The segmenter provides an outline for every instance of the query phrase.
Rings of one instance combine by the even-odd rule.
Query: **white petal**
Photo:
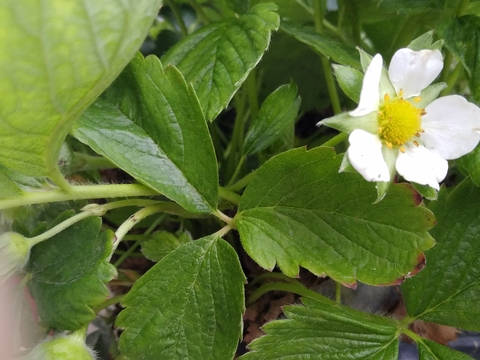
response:
[[[409,181],[424,185],[428,185],[433,188],[439,190],[439,182],[445,178],[448,170],[448,162],[436,154],[421,146],[412,146],[405,146],[405,153],[399,152],[396,162],[396,168],[399,174]]]
[[[428,149],[437,153],[443,158],[448,160],[458,158],[470,152],[475,148],[480,140],[480,108],[457,95],[452,95],[437,99],[431,103],[425,108],[426,114],[422,118],[422,128],[425,132],[420,135],[421,139]]]
[[[389,78],[398,94],[403,89],[403,97],[406,98],[419,95],[421,91],[425,88],[436,78],[443,68],[443,60],[441,52],[437,50],[428,50],[414,51],[410,49],[404,48],[397,51],[392,58],[389,68]]]
[[[390,176],[388,167],[382,155],[382,143],[378,136],[359,129],[352,131],[349,137],[350,146],[347,151],[348,158],[352,166],[368,181],[372,181],[377,182],[381,181],[386,182],[390,181]]]
[[[356,117],[365,115],[378,109],[379,101],[379,90],[380,78],[383,66],[383,61],[381,55],[377,53],[374,57],[366,70],[362,85],[359,103],[357,108],[349,113],[352,116]]]

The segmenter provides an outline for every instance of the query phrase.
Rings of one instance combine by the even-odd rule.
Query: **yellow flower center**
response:
[[[424,132],[421,128],[421,116],[425,114],[425,109],[417,108],[408,101],[404,100],[402,96],[402,90],[396,98],[392,99],[386,94],[384,98],[384,102],[380,107],[378,113],[379,135],[383,142],[390,148],[397,147],[404,151],[403,145],[415,136],[419,136],[419,133]],[[421,98],[415,98],[414,101],[418,102]],[[417,145],[416,141],[413,142]]]

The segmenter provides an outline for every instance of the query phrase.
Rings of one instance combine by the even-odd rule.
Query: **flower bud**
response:
[[[18,271],[21,271],[29,256],[30,245],[27,238],[26,238],[20,234],[12,232],[8,232],[0,235],[0,283],[2,283],[9,277]]]
[[[70,335],[62,335],[45,341],[36,346],[27,357],[28,360],[95,360],[96,358],[94,353],[85,343],[83,337],[75,333]]]

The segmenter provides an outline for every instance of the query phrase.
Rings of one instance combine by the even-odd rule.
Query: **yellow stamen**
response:
[[[414,99],[413,99],[415,103],[417,103],[421,101],[421,97],[414,97]]]
[[[377,114],[378,124],[378,134],[388,148],[398,147],[400,151],[404,152],[405,148],[403,146],[406,142],[411,141],[414,136],[419,136],[419,133],[424,132],[421,128],[421,116],[425,114],[425,109],[417,108],[409,101],[403,99],[403,90],[400,90],[397,97],[391,100],[387,93],[384,97],[384,102],[380,107]]]

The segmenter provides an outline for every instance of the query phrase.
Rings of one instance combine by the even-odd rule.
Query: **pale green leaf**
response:
[[[340,87],[348,97],[352,100],[357,103],[359,102],[363,79],[364,75],[358,70],[351,67],[342,65],[334,64],[332,67],[334,71],[335,76]]]
[[[369,359],[373,360],[396,359],[398,354],[397,328],[395,322],[388,318],[360,312],[343,306],[303,298],[304,306],[297,305],[285,307],[284,311],[287,319],[272,321],[262,328],[267,334],[255,340],[249,345],[251,351],[239,359],[245,360],[308,359]]]
[[[25,269],[28,274],[30,290],[35,301],[41,324],[47,327],[62,330],[76,330],[86,325],[95,318],[95,314],[91,307],[95,306],[107,299],[109,293],[106,283],[116,275],[116,269],[106,261],[110,254],[114,234],[110,231],[99,233],[101,226],[101,219],[96,217],[90,217],[79,222],[51,238],[36,245],[32,248],[28,262]]]
[[[438,201],[430,203],[430,208],[435,214],[437,218],[437,224],[431,231],[431,235],[436,239],[437,244],[428,254],[428,266],[417,276],[409,280],[402,286],[406,307],[409,315],[424,320],[457,327],[468,330],[480,331],[478,299],[480,295],[480,189],[467,180],[455,188],[447,197],[447,192],[444,188],[440,191]]]
[[[257,5],[249,10],[246,14],[238,18],[232,18],[203,28],[184,39],[162,57],[162,61],[165,65],[170,64],[175,65],[183,74],[188,82],[193,84],[207,119],[213,121],[228,104],[235,93],[240,87],[250,72],[261,59],[270,42],[271,31],[278,29],[279,23],[279,18],[275,11],[277,7],[271,3]]]
[[[185,81],[179,71],[172,66],[167,66],[164,70],[158,58],[151,56],[144,59],[139,54],[129,65],[105,95],[89,108],[85,112],[73,128],[73,135],[140,181],[173,200],[189,211],[209,213],[216,207],[218,191],[218,169],[213,146],[207,126],[194,91]]]
[[[120,339],[120,351],[130,359],[158,359],[181,360],[216,359],[221,360],[233,358],[241,333],[242,314],[244,310],[244,292],[243,287],[245,279],[236,253],[228,243],[214,236],[209,236],[180,247],[166,256],[137,281],[122,303],[126,307],[117,318],[117,325],[125,329]]]
[[[342,155],[337,156],[331,148],[320,147],[307,151],[303,148],[295,149],[276,156],[262,166],[243,194],[234,223],[239,232],[244,249],[259,265],[272,270],[276,263],[287,276],[297,276],[300,265],[318,275],[328,275],[340,282],[354,286],[355,279],[370,284],[385,284],[398,283],[417,272],[423,267],[424,259],[423,251],[433,246],[434,242],[427,232],[434,224],[435,218],[431,212],[419,204],[418,194],[407,184],[393,185],[384,200],[374,205],[375,191],[373,184],[367,182],[357,174],[338,173]]]
[[[294,123],[300,107],[301,99],[297,95],[298,88],[294,82],[280,87],[269,96],[262,104],[257,117],[253,121],[246,135],[243,151],[244,155],[250,155],[258,152],[269,146]]]
[[[49,176],[59,183],[64,180],[57,167],[57,158],[60,147],[75,120],[83,111],[113,80],[132,57],[141,44],[160,5],[161,0],[124,0],[120,2],[87,0],[71,1],[57,0],[34,2],[26,0],[5,0],[0,8],[0,101],[2,112],[0,123],[0,164],[29,176]]]

